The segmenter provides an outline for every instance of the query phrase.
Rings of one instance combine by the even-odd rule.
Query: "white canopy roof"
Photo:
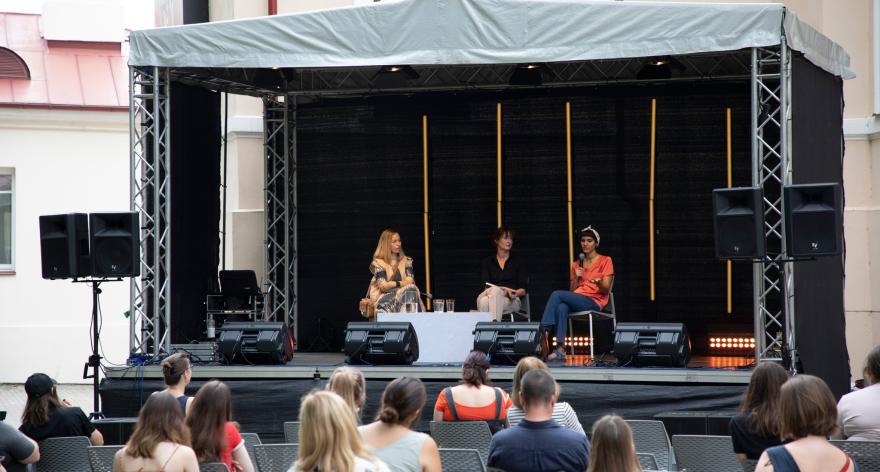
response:
[[[668,3],[664,2],[589,0],[407,0],[398,2],[386,2],[329,10],[144,30],[131,33],[130,65],[175,67],[258,68],[282,67],[321,68],[393,65],[453,65],[575,61],[730,51],[745,48],[778,45],[784,34],[790,47],[805,54],[806,59],[834,75],[852,79],[847,52],[798,18],[781,4]]]

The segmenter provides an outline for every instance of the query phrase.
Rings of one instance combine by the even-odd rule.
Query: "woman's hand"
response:
[[[576,276],[579,278],[583,276],[583,273],[584,271],[582,267],[577,267],[576,270]]]

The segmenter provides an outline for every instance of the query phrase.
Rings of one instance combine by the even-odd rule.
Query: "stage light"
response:
[[[509,80],[509,84],[513,86],[539,86],[543,84],[543,80],[542,71],[544,67],[540,64],[534,63],[527,63],[525,64],[520,64],[516,66]]]
[[[709,348],[711,353],[716,354],[743,354],[754,350],[755,346],[755,341],[753,337],[748,337],[740,335],[733,336],[723,336],[713,335],[709,337]]]

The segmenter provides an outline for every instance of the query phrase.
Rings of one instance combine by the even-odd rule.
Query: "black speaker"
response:
[[[618,323],[616,327],[613,354],[617,359],[618,365],[623,366],[627,365],[644,366],[650,365],[657,366],[670,366],[685,367],[690,357],[691,344],[684,323]]]
[[[520,323],[508,322],[477,322],[474,332],[474,349],[486,353],[491,364],[500,365],[514,365],[523,357],[532,356],[541,357],[541,338],[542,334],[539,323],[524,322]]]
[[[218,349],[226,363],[259,364],[285,364],[293,358],[293,340],[288,327],[284,323],[276,322],[226,322],[219,330]]]
[[[351,364],[390,365],[409,365],[418,360],[419,354],[418,338],[412,324],[408,322],[349,322],[346,328],[343,350],[346,356],[345,362]]]
[[[714,232],[716,257],[720,259],[750,259],[763,258],[765,254],[765,241],[763,229],[764,224],[762,198],[762,190],[758,187],[744,187],[742,188],[723,188],[713,190]]]
[[[39,217],[41,257],[42,277],[46,279],[58,279],[88,277],[91,273],[91,267],[89,257],[89,243],[88,218],[86,214],[80,213],[71,213],[56,215],[44,215]]]
[[[96,429],[100,431],[104,439],[104,445],[125,445],[133,432],[136,425],[137,417],[121,417],[119,418],[103,418],[90,420]]]
[[[140,274],[139,248],[140,244],[139,218],[137,212],[122,212],[120,213],[93,213],[89,215],[90,239],[93,269],[92,274],[96,277],[134,277]]]
[[[840,255],[841,250],[841,234],[840,185],[835,183],[793,185],[784,187],[786,238],[787,255],[792,257]]]

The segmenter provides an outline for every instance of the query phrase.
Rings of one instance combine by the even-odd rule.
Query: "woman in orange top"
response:
[[[614,274],[612,259],[597,252],[600,240],[598,232],[590,226],[580,231],[580,242],[583,258],[572,262],[570,274],[570,290],[557,290],[552,293],[545,307],[541,323],[546,330],[552,331],[554,326],[557,340],[557,350],[549,355],[548,360],[565,360],[564,344],[568,326],[569,313],[590,310],[600,310],[607,305]]]
[[[489,386],[488,370],[490,366],[486,354],[479,351],[471,351],[462,365],[462,379],[457,386],[445,388],[438,396],[434,409],[433,421],[486,421],[493,433],[507,427],[507,412],[512,404],[510,397],[502,389]]]

